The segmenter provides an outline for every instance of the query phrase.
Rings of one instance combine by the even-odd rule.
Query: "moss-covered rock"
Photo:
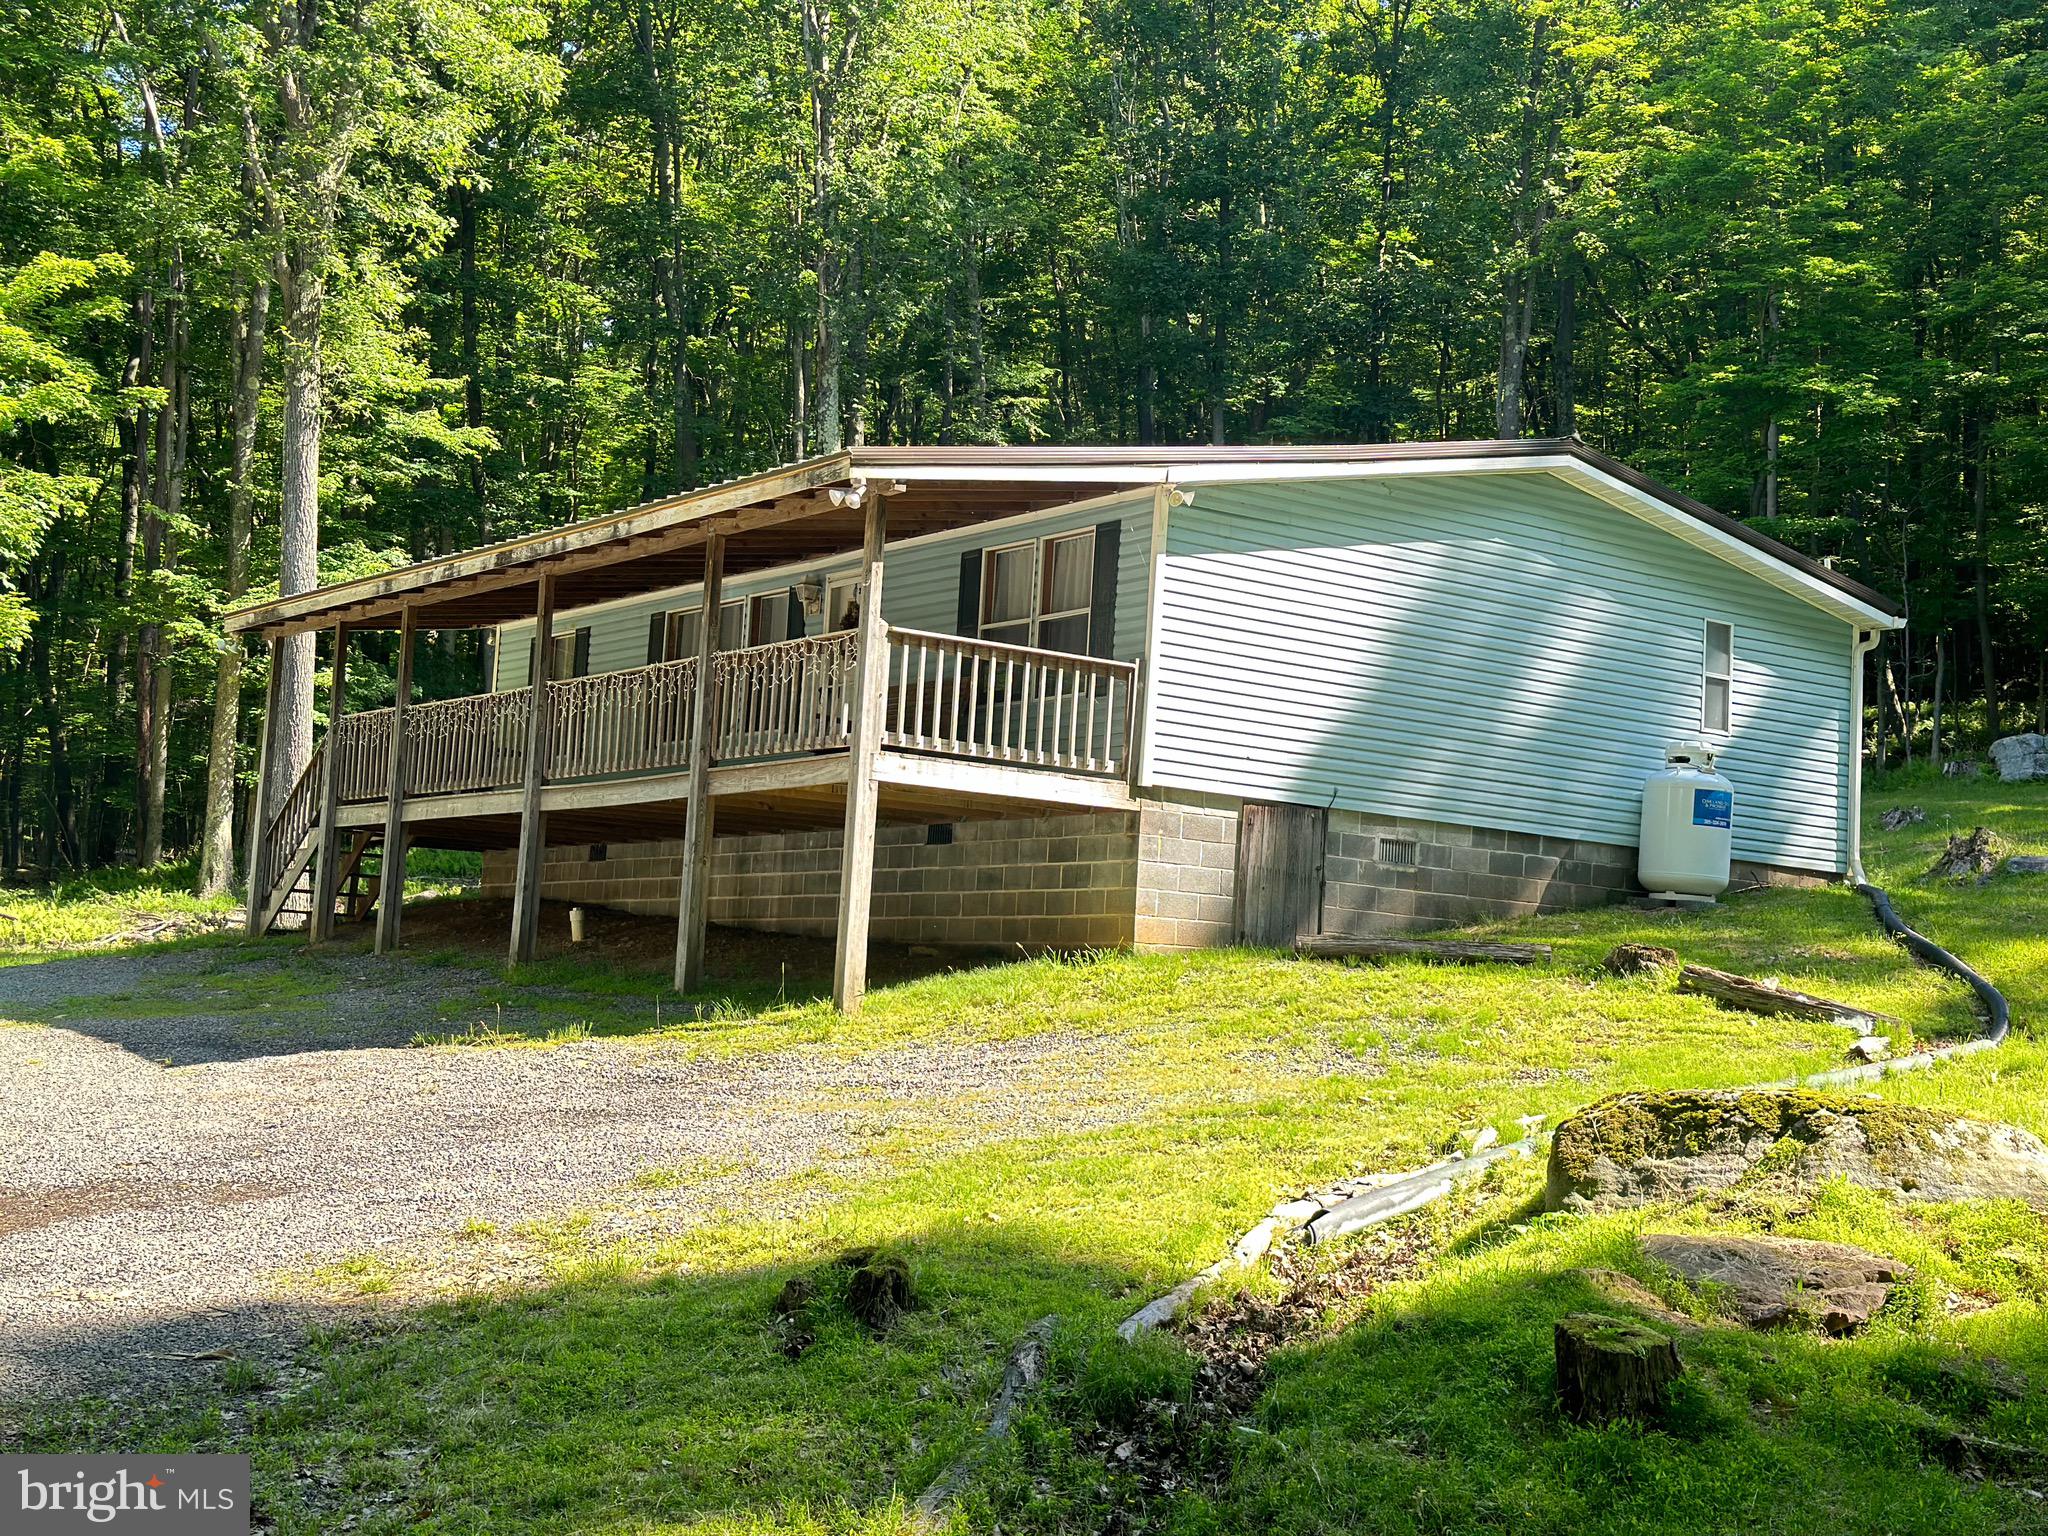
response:
[[[1727,1188],[1740,1181],[1794,1188],[1834,1176],[1917,1201],[1941,1201],[1971,1198],[2017,1198],[2048,1211],[2048,1148],[2024,1130],[1918,1108],[1799,1090],[1728,1090],[1625,1094],[1606,1099],[1562,1123],[1553,1139],[1545,1198],[1548,1209],[1607,1209],[1682,1198]]]

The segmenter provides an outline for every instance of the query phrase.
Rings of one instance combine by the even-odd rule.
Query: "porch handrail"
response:
[[[851,630],[717,653],[713,658],[713,750],[716,761],[783,756],[843,748],[848,744],[858,672],[858,633]]]
[[[339,751],[337,796],[344,803],[382,799],[387,792],[392,710],[391,706],[345,714],[333,737]]]
[[[1138,667],[1136,663],[894,626],[888,627],[884,743],[895,748],[1091,774],[1123,773]]]
[[[559,780],[686,769],[692,728],[691,707],[698,666],[695,657],[550,683],[549,749],[545,777]]]
[[[971,637],[888,626],[881,740],[891,748],[1080,773],[1114,775],[1126,771],[1138,664]],[[712,759],[733,762],[841,750],[849,743],[859,671],[859,632],[844,631],[715,654]],[[550,738],[543,773],[550,782],[679,771],[689,767],[697,660],[686,659],[550,682]],[[411,704],[406,711],[407,797],[516,788],[523,779],[529,688]],[[345,804],[379,800],[387,794],[392,708],[347,714],[330,738],[337,753],[338,797]]]

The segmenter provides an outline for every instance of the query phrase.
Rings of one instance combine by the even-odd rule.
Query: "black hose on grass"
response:
[[[1766,1090],[1843,1087],[1996,1047],[2009,1035],[2010,1013],[2007,1000],[1988,980],[1947,950],[1925,938],[1900,919],[1883,889],[1860,881],[1853,888],[1868,900],[1883,929],[1920,961],[1953,974],[1970,986],[1982,1006],[1986,1028],[1977,1038],[1881,1061],[1830,1070],[1757,1086]],[[1511,1156],[1534,1157],[1543,1139],[1540,1134],[1490,1150],[1477,1157],[1432,1166],[1357,1195],[1310,1219],[1303,1230],[1307,1241],[1313,1244],[1378,1224],[1433,1203],[1495,1161]]]
[[[1978,1049],[1999,1044],[2006,1038],[2010,1027],[2010,1010],[2006,999],[1991,983],[1962,960],[1917,932],[1899,918],[1885,890],[1865,882],[1859,882],[1854,887],[1871,905],[1884,930],[1923,962],[1948,971],[1970,986],[1983,1006],[1986,1028],[1979,1041],[1971,1043]]]

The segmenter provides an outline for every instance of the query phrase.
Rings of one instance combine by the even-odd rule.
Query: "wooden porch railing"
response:
[[[486,790],[519,783],[523,774],[529,696],[522,690],[467,696],[412,705],[406,711],[405,793],[409,795]]]
[[[387,793],[392,710],[387,707],[345,715],[333,738],[338,750],[338,798],[344,802],[358,802],[382,799]]]
[[[720,653],[714,659],[714,759],[724,761],[763,758],[843,748],[848,743],[858,671],[858,637],[853,631]]]
[[[288,868],[319,816],[326,742],[315,743],[311,757],[263,834],[254,883],[266,896],[282,871]]]
[[[887,700],[883,740],[889,747],[1091,774],[1120,774],[1125,768],[1137,664],[892,627],[888,632]]]
[[[889,628],[882,740],[892,749],[1110,776],[1125,771],[1137,665],[903,628]],[[718,654],[714,660],[713,760],[736,762],[843,749],[849,743],[858,677],[858,635],[852,631]],[[676,771],[688,767],[697,662],[689,659],[552,683],[547,780],[556,781]],[[407,711],[407,797],[513,788],[523,781],[528,693],[513,690],[411,705]],[[330,739],[337,753],[338,797],[349,804],[381,800],[387,792],[392,709],[347,715]],[[317,812],[317,781],[303,779],[276,819],[281,830],[293,816],[301,837]]]
[[[551,683],[551,716],[547,777],[555,780],[682,769],[688,765],[697,660],[689,659]],[[520,782],[521,768],[516,758],[506,784]],[[519,713],[524,730],[524,705]]]

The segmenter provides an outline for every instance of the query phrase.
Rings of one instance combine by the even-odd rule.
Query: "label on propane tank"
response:
[[[1724,828],[1731,826],[1732,794],[1729,790],[1702,789],[1694,790],[1692,823],[1697,826]]]

